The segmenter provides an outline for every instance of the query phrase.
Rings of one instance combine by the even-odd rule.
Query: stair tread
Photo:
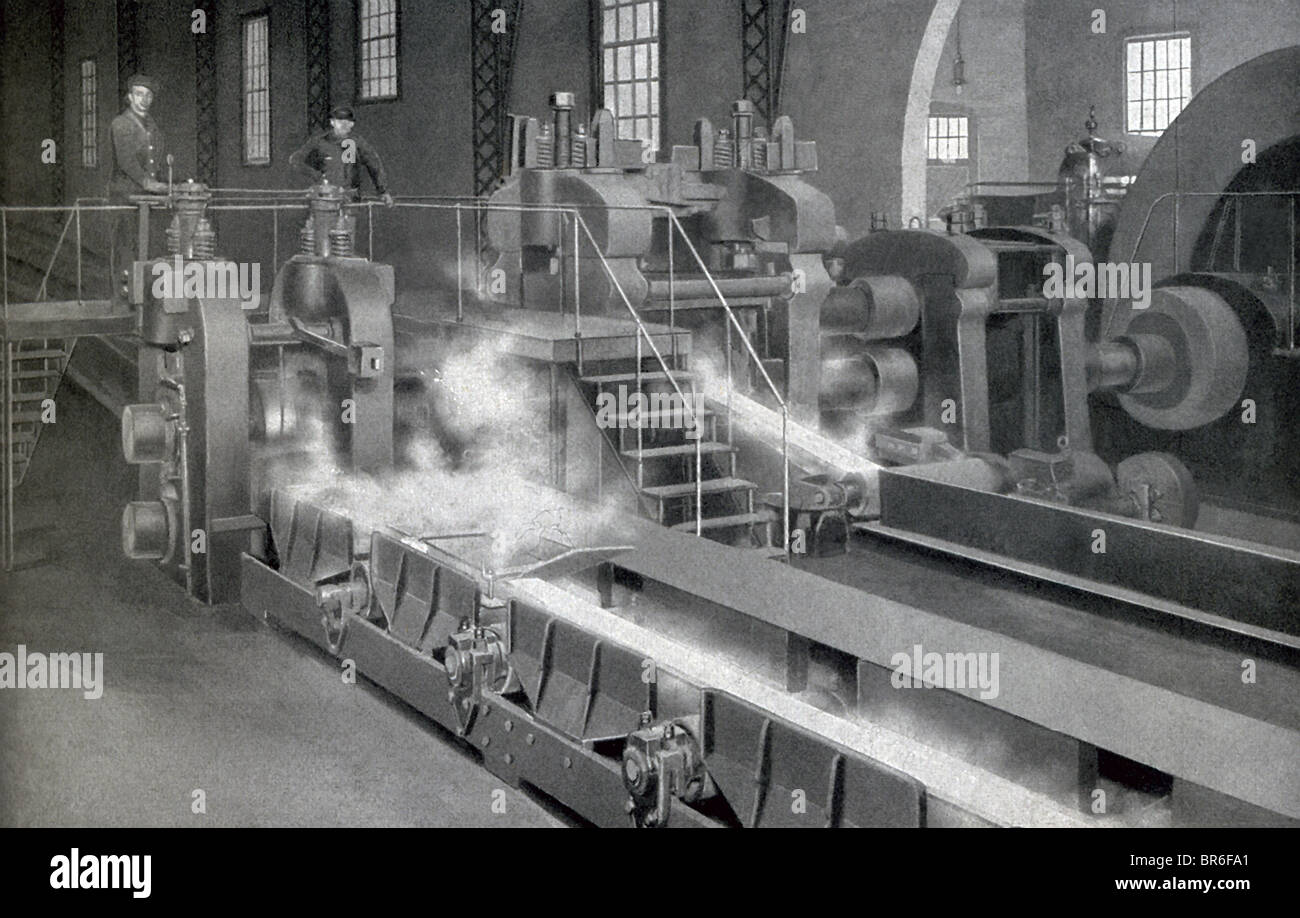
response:
[[[619,373],[593,375],[580,377],[582,382],[590,384],[603,384],[621,382],[635,382],[638,375],[632,372]],[[641,381],[656,382],[668,381],[669,376],[662,371],[642,372],[640,376]],[[693,374],[689,371],[682,370],[673,372],[672,378],[689,380],[693,378]]]
[[[56,349],[49,349],[45,350],[39,350],[25,351],[21,350],[11,352],[12,359],[17,360],[38,360],[62,358],[68,356],[68,352]]]
[[[702,493],[713,493],[754,489],[758,486],[753,483],[743,479],[728,477],[702,480],[700,487]],[[664,499],[693,495],[696,491],[696,483],[692,481],[675,484],[643,487],[641,492],[655,498]]]
[[[709,530],[737,526],[770,522],[777,517],[770,511],[756,511],[758,512],[716,517],[707,517],[702,520],[700,526],[700,530]],[[693,520],[677,523],[670,528],[680,531],[695,531],[697,523]]]
[[[635,416],[649,421],[666,417],[672,418],[681,415],[684,419],[688,416],[685,406],[663,410],[648,410],[638,411],[630,409],[624,412],[618,412],[615,416],[621,423]],[[692,406],[697,417],[703,418],[711,416],[716,413],[713,409],[706,407],[696,409]],[[634,425],[626,425],[628,429],[635,429]]]
[[[696,444],[691,442],[669,446],[626,450],[621,453],[627,458],[644,460],[679,456],[693,456],[696,452]],[[701,454],[714,454],[735,452],[735,447],[719,442],[710,441],[699,444]]]

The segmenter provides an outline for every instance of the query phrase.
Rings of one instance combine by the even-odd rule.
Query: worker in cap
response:
[[[292,154],[289,161],[291,167],[312,179],[315,184],[325,181],[343,188],[354,200],[359,196],[361,187],[361,167],[367,171],[377,192],[388,207],[394,205],[383,164],[376,149],[363,138],[352,133],[355,122],[352,109],[346,106],[337,106],[330,111],[330,127],[312,135],[305,144]]]
[[[126,83],[126,108],[111,122],[112,166],[107,197],[111,204],[129,204],[131,195],[146,194],[166,194],[169,186],[162,180],[162,167],[165,161],[165,147],[163,133],[149,113],[157,90],[157,83],[146,74],[134,74]],[[115,300],[125,280],[123,275],[136,255],[136,216],[114,212],[110,237],[110,260]]]

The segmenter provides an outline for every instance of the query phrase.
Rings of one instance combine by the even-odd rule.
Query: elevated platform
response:
[[[12,340],[77,337],[95,335],[125,334],[135,330],[137,318],[133,311],[123,311],[108,300],[56,300],[32,302],[9,303],[7,309],[0,313],[0,338]]]
[[[463,320],[457,321],[455,306],[431,306],[428,296],[417,293],[398,293],[394,307],[394,327],[398,334],[456,333],[464,335],[473,342],[492,341],[500,343],[511,355],[553,363],[572,363],[578,359],[578,324],[573,315],[515,308],[486,307],[477,303],[465,309]],[[636,358],[638,330],[635,322],[630,319],[583,315],[581,319],[581,346],[583,361],[611,361]],[[690,354],[691,334],[689,330],[646,322],[647,330],[656,347],[665,355],[673,350],[675,340],[677,355]],[[643,356],[650,357],[650,350],[642,341]]]

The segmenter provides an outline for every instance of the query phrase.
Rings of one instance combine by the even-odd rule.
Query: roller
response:
[[[822,305],[820,320],[823,334],[859,334],[871,340],[903,337],[915,328],[920,316],[920,301],[914,286],[904,278],[890,275],[858,277],[847,285],[833,288]]]

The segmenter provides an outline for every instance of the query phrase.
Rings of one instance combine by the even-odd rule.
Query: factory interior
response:
[[[881,827],[1243,827],[1300,825],[1300,244],[1300,17],[1291,0],[399,0],[1,0],[3,314],[0,318],[0,826]]]

